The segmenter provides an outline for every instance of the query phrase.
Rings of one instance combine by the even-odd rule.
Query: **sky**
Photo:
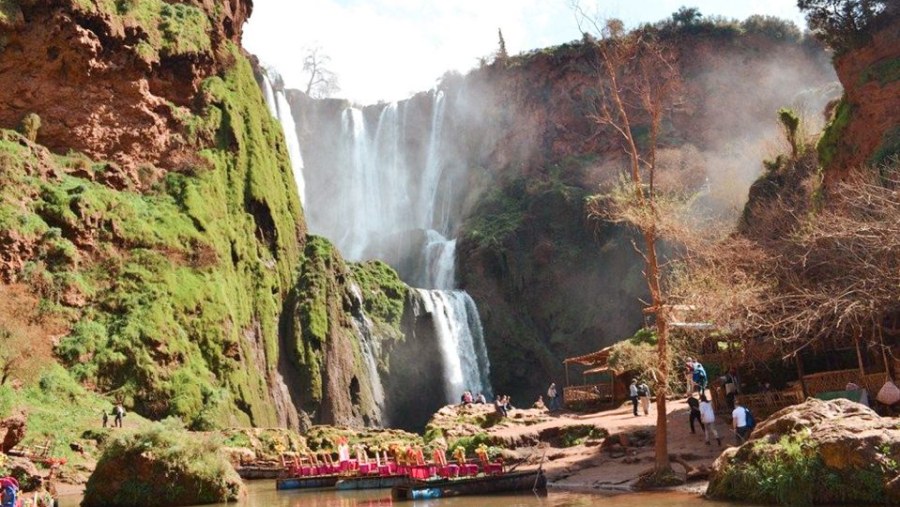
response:
[[[362,104],[399,100],[434,86],[440,76],[449,70],[465,72],[476,66],[480,57],[490,57],[498,48],[498,28],[502,30],[509,55],[582,38],[569,0],[255,0],[252,15],[244,30],[244,46],[267,66],[274,67],[283,77],[288,87],[303,89],[306,81],[302,69],[303,49],[318,46],[331,58],[330,69],[337,74],[341,90],[334,95]],[[630,27],[668,17],[682,5],[698,7],[702,14],[743,19],[753,14],[768,14],[791,20],[803,27],[805,23],[793,0],[582,0],[583,9],[602,18],[619,17]]]

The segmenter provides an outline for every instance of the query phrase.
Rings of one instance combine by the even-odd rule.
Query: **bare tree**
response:
[[[310,96],[316,98],[321,98],[328,97],[340,91],[337,75],[329,68],[332,59],[324,52],[320,46],[315,46],[305,50],[303,61],[303,71],[308,74],[308,78],[305,93]]]
[[[585,39],[594,42],[599,57],[596,87],[596,107],[590,118],[599,126],[610,130],[620,137],[627,160],[627,170],[618,186],[592,206],[592,213],[607,220],[627,223],[637,228],[643,239],[643,246],[636,248],[646,263],[644,273],[652,300],[645,313],[654,315],[657,340],[656,376],[657,416],[655,447],[656,458],[653,476],[649,478],[650,482],[666,482],[673,474],[668,453],[666,401],[669,372],[667,351],[671,315],[661,278],[661,266],[657,245],[665,219],[660,207],[655,181],[657,169],[657,149],[664,115],[673,105],[680,89],[679,74],[674,64],[674,55],[666,45],[641,32],[626,33],[622,21],[611,19],[602,24],[584,15],[583,11],[575,4],[579,27],[588,22],[597,36]],[[645,142],[638,142],[634,129],[639,125],[649,127],[649,136]]]

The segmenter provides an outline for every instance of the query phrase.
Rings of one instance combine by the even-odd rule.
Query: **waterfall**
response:
[[[263,90],[266,103],[269,110],[273,117],[277,119],[281,125],[291,163],[295,184],[302,204],[306,204],[306,186],[303,172],[304,168],[304,163],[295,122],[283,89],[276,89],[266,73],[274,71],[266,71],[263,75]]]
[[[489,367],[481,324],[474,302],[466,292],[457,290],[436,290],[414,289],[423,304],[424,311],[432,316],[445,371],[444,393],[446,400],[457,400],[463,391],[470,390],[475,394],[483,393],[490,398]]]
[[[489,364],[477,310],[469,294],[455,289],[455,262],[456,242],[453,226],[461,217],[453,216],[452,181],[466,182],[466,174],[449,174],[450,170],[466,170],[452,165],[444,126],[449,106],[443,91],[434,90],[428,102],[417,100],[401,101],[371,108],[343,107],[338,118],[331,116],[321,121],[331,124],[334,137],[315,138],[309,141],[317,143],[315,169],[310,175],[311,204],[307,216],[310,231],[332,240],[349,261],[379,258],[392,264],[407,283],[418,288],[414,292],[433,325],[432,350],[439,350],[445,379],[439,391],[444,403],[457,401],[463,390],[470,389],[490,395]]]
[[[295,123],[288,103],[285,97],[283,89],[275,92],[276,102],[278,109],[278,117],[281,123],[285,138],[287,147],[291,162],[293,175],[299,196],[302,204],[306,203],[305,186],[305,182],[303,172],[304,168],[304,164]]]

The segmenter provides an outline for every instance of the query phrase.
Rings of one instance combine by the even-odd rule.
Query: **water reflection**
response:
[[[604,507],[692,507],[700,505],[707,507],[732,507],[738,504],[706,501],[694,495],[675,493],[626,494],[609,496],[590,494],[551,491],[547,496],[523,495],[499,495],[487,497],[466,497],[435,500],[392,502],[389,490],[380,490],[349,492],[339,492],[330,490],[314,491],[275,491],[273,481],[256,481],[247,485],[250,493],[246,500],[237,504],[218,504],[210,507],[384,507],[393,505],[415,507]],[[78,507],[80,498],[61,498],[60,507]]]

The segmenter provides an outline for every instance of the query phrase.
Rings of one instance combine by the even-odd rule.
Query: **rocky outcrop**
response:
[[[217,74],[232,63],[227,47],[240,42],[242,25],[253,9],[250,0],[167,2],[34,2],[4,0],[0,12],[0,89],[0,127],[13,128],[28,114],[37,113],[42,120],[38,141],[56,152],[80,151],[94,158],[114,161],[124,172],[121,184],[130,187],[145,186],[148,169],[142,166],[184,171],[198,162],[185,118],[203,106],[197,99],[203,80]]]
[[[826,504],[882,504],[898,502],[896,487],[900,471],[897,458],[900,454],[900,426],[894,418],[883,418],[867,407],[844,399],[829,401],[810,399],[804,403],[784,409],[774,414],[755,429],[747,443],[725,451],[714,464],[707,495],[714,498],[787,505]]]
[[[233,502],[245,495],[244,485],[231,465],[220,451],[218,444],[198,435],[157,424],[143,431],[119,436],[108,445],[86,485],[82,505],[86,507],[99,506],[118,507],[152,505],[178,506]]]
[[[20,443],[25,436],[27,421],[24,415],[14,415],[0,421],[0,429],[3,433],[2,442],[0,445],[0,452],[5,453]]]
[[[825,169],[825,181],[826,188],[844,179],[856,169],[869,165],[879,166],[887,163],[894,157],[900,156],[900,15],[894,15],[893,20],[872,36],[867,44],[844,53],[835,60],[835,67],[845,91],[844,97],[834,110],[830,124],[818,147],[821,162]]]

